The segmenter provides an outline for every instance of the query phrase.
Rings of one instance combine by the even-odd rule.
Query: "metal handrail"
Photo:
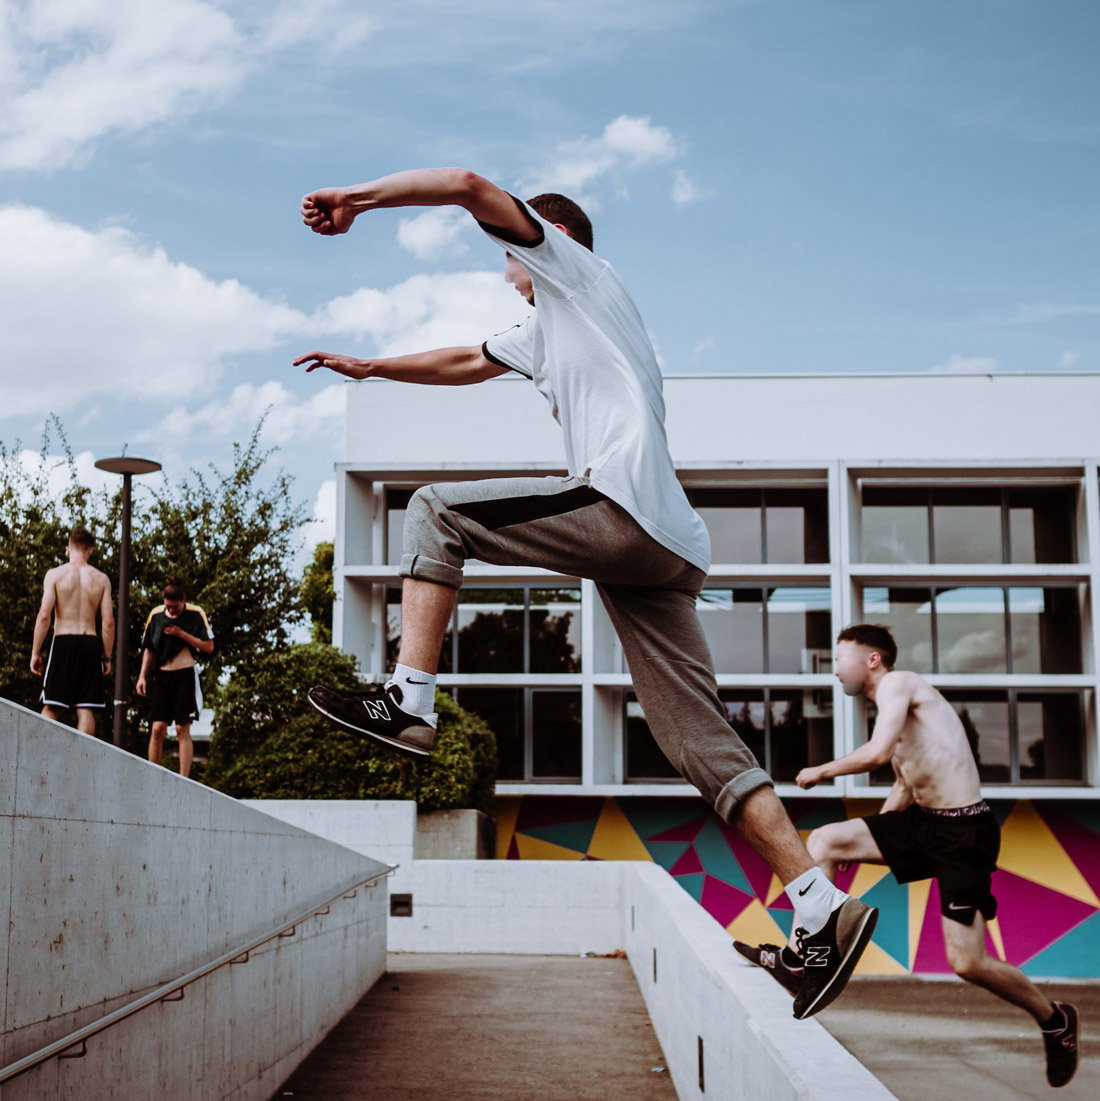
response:
[[[21,1059],[0,1069],[0,1085],[55,1057],[73,1058],[85,1055],[88,1039],[157,1002],[182,1000],[184,988],[223,966],[237,962],[246,963],[252,951],[275,938],[294,935],[297,926],[312,917],[327,913],[331,904],[342,898],[353,898],[360,887],[369,887],[393,873],[397,865],[390,865],[385,871],[352,881],[326,900],[311,907],[273,929],[207,962],[178,978],[155,988],[145,995]],[[64,1053],[80,1043],[82,1050],[75,1056],[65,1056]],[[179,991],[179,998],[170,997]]]

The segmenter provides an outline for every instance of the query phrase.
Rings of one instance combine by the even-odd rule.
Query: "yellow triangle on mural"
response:
[[[869,890],[889,873],[889,869],[885,866],[865,863],[861,863],[848,889],[848,893],[855,897],[860,897]]]
[[[496,823],[496,853],[497,859],[506,859],[511,843],[522,802],[522,796],[500,796],[494,798],[492,805],[492,813]]]
[[[1002,842],[998,866],[1004,870],[1095,907],[1100,907],[1100,900],[1030,801],[1019,800],[1002,827]]]
[[[587,851],[589,857],[607,861],[653,861],[650,854],[614,798],[606,797]]]
[[[854,974],[861,975],[903,975],[908,973],[905,967],[872,941],[867,946],[855,969]]]
[[[524,860],[567,860],[578,861],[583,859],[584,854],[580,852],[560,846],[544,840],[520,833],[516,833],[515,838],[520,857]]]
[[[774,918],[757,898],[753,900],[726,928],[732,937],[748,944],[772,943],[782,945],[787,943],[788,934],[782,931]]]
[[[912,970],[920,940],[920,938],[931,889],[931,880],[924,880],[909,884],[908,908],[909,912],[909,936],[908,940],[909,948],[909,970]]]
[[[771,906],[776,899],[784,892],[784,887],[779,877],[773,873],[772,879],[766,894],[765,902],[765,906]]]

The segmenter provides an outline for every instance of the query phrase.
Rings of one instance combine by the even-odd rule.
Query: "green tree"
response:
[[[305,567],[300,589],[302,603],[311,620],[311,638],[313,642],[328,644],[332,642],[333,606],[335,595],[333,571],[334,565],[334,545],[330,542],[321,542],[316,545],[312,562]]]
[[[437,693],[438,734],[430,761],[414,761],[336,730],[305,701],[309,686],[321,682],[340,691],[358,687],[354,659],[327,645],[308,643],[267,652],[235,671],[222,693],[216,710],[210,760],[204,779],[214,787],[237,798],[415,799],[421,811],[462,807],[486,808],[493,793],[497,764],[495,737],[487,725],[442,693]]]

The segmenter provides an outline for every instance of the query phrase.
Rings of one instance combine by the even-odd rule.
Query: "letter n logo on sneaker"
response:
[[[776,954],[769,951],[760,951],[760,965],[766,968],[774,969],[776,965]]]
[[[830,946],[807,946],[803,962],[805,967],[824,967],[828,965],[828,958],[831,950]]]
[[[383,721],[390,721],[390,715],[387,707],[385,703],[381,701],[363,701],[363,705],[371,719]]]

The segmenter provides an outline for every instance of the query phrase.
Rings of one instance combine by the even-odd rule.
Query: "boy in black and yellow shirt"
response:
[[[168,725],[174,722],[179,746],[180,776],[188,776],[194,755],[189,726],[199,715],[201,695],[198,686],[195,653],[212,654],[214,647],[213,636],[205,611],[196,605],[186,603],[184,587],[177,577],[169,579],[163,591],[163,604],[153,609],[147,620],[142,640],[142,663],[136,687],[138,695],[147,696],[151,733],[147,758],[154,763],[160,764]]]

